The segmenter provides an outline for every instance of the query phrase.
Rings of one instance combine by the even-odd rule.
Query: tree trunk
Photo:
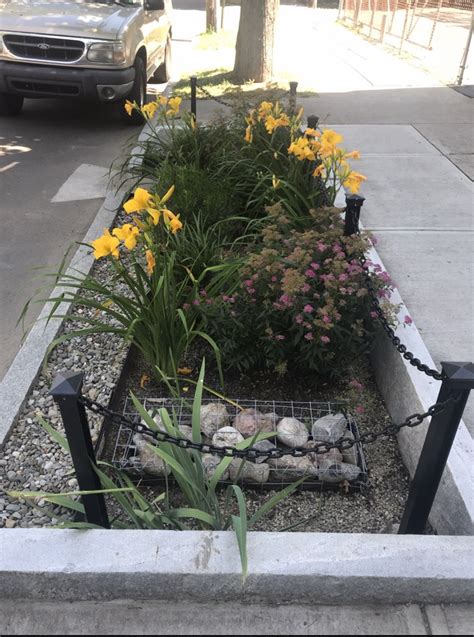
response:
[[[279,7],[279,0],[241,0],[241,12],[236,47],[236,54],[234,72],[237,81],[242,82],[249,80],[264,82],[271,80],[273,71],[273,53],[276,21]]]
[[[206,31],[217,31],[218,27],[217,12],[217,0],[206,0]]]

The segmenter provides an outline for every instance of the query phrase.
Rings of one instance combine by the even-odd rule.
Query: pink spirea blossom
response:
[[[361,414],[365,413],[365,408],[361,405],[357,405],[355,409],[356,413]]]
[[[312,332],[309,332],[305,334],[304,337],[306,340],[310,341],[314,339]]]
[[[316,273],[310,268],[305,271],[305,276],[307,276],[309,278],[314,278],[316,277]]]
[[[317,271],[318,270],[320,269],[320,265],[319,264],[315,262],[311,262],[311,264],[310,264],[312,269]]]
[[[186,311],[190,309],[191,305],[188,303],[184,303],[182,307],[184,308],[182,309]]]
[[[373,311],[371,311],[370,314],[371,318],[376,319],[378,316],[377,312]]]
[[[326,344],[330,342],[330,338],[326,336],[321,336],[320,340],[321,340],[322,343]]]
[[[275,340],[276,340],[280,341],[285,340],[285,336],[280,334],[279,334],[275,336]]]
[[[338,280],[342,282],[346,281],[348,279],[348,275],[344,273],[343,273],[339,275]]]
[[[301,314],[297,314],[295,317],[295,321],[297,324],[301,324],[303,321],[303,316]]]
[[[352,380],[348,383],[350,387],[354,388],[355,389],[361,390],[363,389],[363,385],[358,380],[354,379],[355,380]]]
[[[253,281],[252,279],[248,279],[244,281],[244,285],[248,287],[252,287],[253,285]]]
[[[309,284],[307,283],[306,283],[302,285],[301,291],[304,293],[308,292],[311,289]]]
[[[307,313],[312,313],[314,311],[314,307],[312,305],[308,304],[304,306],[303,311]]]
[[[277,280],[277,278],[274,274],[271,278],[272,283],[273,282],[276,282]]]
[[[331,321],[330,317],[328,315],[324,315],[322,318],[323,322],[328,323],[332,322]]]
[[[193,305],[198,306],[200,305],[200,301],[199,299],[195,299],[193,302]]]
[[[413,322],[412,318],[408,315],[405,315],[404,319],[404,323],[407,325],[411,325]]]

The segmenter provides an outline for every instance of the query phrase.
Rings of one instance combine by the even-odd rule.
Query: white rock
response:
[[[234,419],[234,427],[246,438],[254,436],[257,432],[271,432],[275,431],[275,425],[277,418],[276,414],[272,413],[263,414],[260,411],[253,408],[247,408],[239,412]]]
[[[277,448],[275,444],[273,444],[270,440],[266,439],[255,443],[252,447],[260,451],[264,451],[266,452],[275,450]],[[266,462],[268,459],[268,457],[257,457],[254,462],[259,463]]]
[[[135,434],[133,438],[137,451],[138,461],[143,471],[151,475],[158,476],[166,476],[170,474],[170,468],[150,447],[149,443],[139,434]]]
[[[202,462],[204,470],[208,479],[212,478],[218,466],[222,460],[222,458],[218,456],[211,454],[202,454]],[[227,468],[220,479],[222,481],[228,480],[229,476],[229,469]]]
[[[347,428],[347,422],[345,417],[341,412],[340,414],[328,415],[318,419],[312,424],[312,436],[314,440],[334,443],[344,435]]]
[[[277,437],[280,442],[291,448],[302,447],[308,442],[309,434],[308,430],[302,422],[295,418],[289,417],[285,417],[278,423],[277,430]]]
[[[346,463],[336,463],[328,459],[322,459],[319,463],[319,479],[325,482],[337,483],[345,480],[350,481],[356,480],[360,473],[359,467],[355,465]]]
[[[300,457],[285,456],[278,459],[269,459],[268,463],[272,469],[270,481],[273,477],[287,481],[297,480],[305,476],[316,478],[318,477],[318,465],[306,456]]]
[[[231,463],[229,467],[229,474],[232,481],[241,480],[245,482],[264,483],[268,481],[270,472],[270,468],[268,464],[264,463],[256,464],[236,458]]]
[[[200,424],[202,433],[209,438],[213,437],[217,430],[228,425],[229,423],[229,415],[225,405],[221,403],[208,403],[201,406],[200,411]]]
[[[225,446],[233,447],[240,442],[242,442],[244,439],[241,433],[233,427],[227,426],[220,429],[213,435],[212,440],[212,444],[217,447],[227,447]]]
[[[358,457],[356,446],[355,445],[349,449],[342,449],[342,455],[344,462],[350,464],[357,465]],[[343,434],[345,438],[349,438],[353,441],[355,439],[353,433],[348,429]]]

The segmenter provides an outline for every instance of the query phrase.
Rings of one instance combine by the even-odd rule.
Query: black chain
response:
[[[228,446],[220,447],[211,444],[195,443],[187,439],[176,437],[166,433],[153,431],[145,425],[133,421],[91,399],[82,396],[78,401],[92,412],[106,417],[111,424],[124,427],[137,433],[145,435],[159,442],[166,442],[184,449],[192,449],[204,453],[225,457],[256,459],[257,458],[281,458],[285,456],[301,457],[312,454],[326,454],[332,449],[347,450],[358,444],[366,444],[375,442],[380,437],[392,437],[398,434],[402,428],[407,427],[411,428],[419,425],[427,418],[443,412],[455,399],[449,398],[441,403],[433,404],[424,414],[413,414],[400,424],[391,424],[379,431],[366,433],[353,438],[344,437],[334,443],[324,442],[313,442],[311,447],[288,449],[277,448],[267,451],[254,448],[240,449]]]
[[[364,271],[368,290],[372,301],[372,305],[377,317],[386,333],[399,353],[403,355],[403,358],[420,371],[437,380],[441,381],[445,378],[444,374],[435,369],[432,369],[427,365],[421,362],[407,347],[395,333],[384,314],[371,279],[365,256],[361,256],[360,261]]]

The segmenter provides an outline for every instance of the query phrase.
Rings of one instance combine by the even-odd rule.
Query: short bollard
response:
[[[298,82],[294,81],[289,82],[290,87],[289,104],[289,109],[291,114],[295,114],[296,113],[296,109],[297,91]]]
[[[311,128],[315,130],[317,129],[319,122],[319,117],[315,115],[308,115],[307,118],[307,124],[308,128]]]
[[[50,391],[60,410],[80,491],[94,491],[101,490],[102,486],[99,477],[94,469],[96,461],[85,408],[79,401],[81,395],[84,373],[70,372],[64,371],[57,374]],[[110,528],[105,501],[103,494],[82,495],[83,503],[87,522],[101,526],[105,528]]]
[[[191,112],[194,117],[195,121],[196,120],[197,114],[197,78],[196,76],[192,76],[190,77],[191,89]]]
[[[349,236],[355,234],[359,231],[359,225],[360,211],[365,199],[364,197],[354,194],[346,195],[346,202],[345,221],[344,236]]]
[[[448,458],[470,392],[474,387],[474,363],[441,362],[442,367],[445,377],[442,382],[437,403],[441,403],[451,399],[451,403],[441,412],[432,417],[410,490],[398,534],[423,534]]]

